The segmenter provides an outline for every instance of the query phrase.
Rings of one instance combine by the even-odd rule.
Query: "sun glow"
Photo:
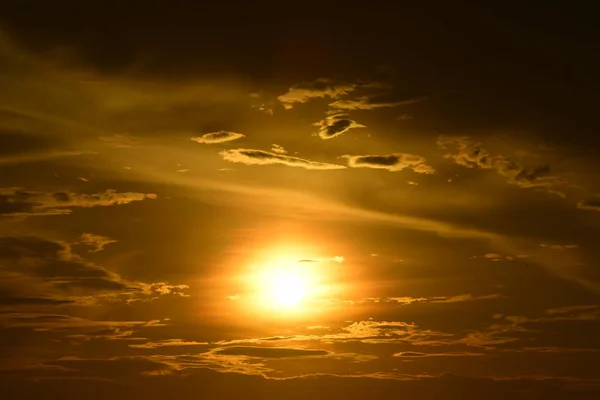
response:
[[[246,312],[261,318],[299,317],[319,314],[325,312],[327,300],[339,296],[342,289],[339,283],[340,267],[344,260],[341,256],[324,255],[321,251],[305,246],[272,246],[258,253],[246,265],[237,277],[239,284],[238,288],[239,292],[232,296],[227,296]]]
[[[278,308],[290,308],[298,306],[306,297],[310,291],[311,287],[310,276],[297,268],[285,267],[266,269],[261,275],[262,296],[267,305]]]

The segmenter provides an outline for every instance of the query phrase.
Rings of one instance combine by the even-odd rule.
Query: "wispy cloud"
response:
[[[496,299],[502,298],[503,296],[499,294],[494,294],[478,296],[475,296],[471,294],[463,294],[465,295],[460,295],[447,298],[439,299],[431,301],[434,303],[455,303],[469,301],[477,300]]]
[[[567,250],[579,248],[579,245],[575,244],[547,244],[543,243],[539,246],[546,248],[554,250]]]
[[[91,252],[98,252],[103,250],[106,245],[118,242],[116,240],[106,237],[99,235],[88,233],[83,233],[80,237],[76,244],[81,244],[86,245],[92,247]]]
[[[315,170],[325,170],[344,169],[346,166],[333,164],[318,162],[291,156],[273,153],[261,150],[251,149],[234,149],[232,150],[225,150],[220,153],[224,160],[236,163],[241,163],[249,165],[271,165],[276,164],[285,165],[291,167],[296,167]]]
[[[125,204],[146,199],[156,199],[158,195],[150,193],[120,192],[110,189],[100,193],[92,194],[75,193],[64,191],[51,192],[33,191],[24,190],[20,188],[5,188],[0,190],[0,215],[15,216],[63,215],[71,213],[73,208],[82,207],[112,206]]]
[[[208,342],[187,341],[180,339],[167,339],[167,340],[148,342],[141,344],[130,344],[129,347],[133,348],[152,349],[166,347],[176,347],[199,346],[205,346],[209,344]]]
[[[438,357],[466,357],[481,356],[485,356],[485,353],[461,352],[450,352],[438,353],[434,353],[412,352],[408,351],[406,352],[400,352],[393,355],[395,357],[415,358]]]
[[[363,168],[384,169],[390,171],[400,171],[404,169],[410,169],[418,173],[431,174],[435,172],[435,169],[426,163],[426,159],[421,156],[403,153],[397,153],[389,155],[356,155],[358,156],[346,155],[341,157],[348,159],[348,166],[355,168]]]
[[[197,137],[192,137],[191,140],[202,144],[211,144],[222,143],[231,141],[239,139],[245,137],[244,134],[226,131],[219,131],[217,132],[207,133]]]
[[[54,330],[58,332],[68,330],[93,330],[89,332],[97,332],[101,329],[106,328],[136,328],[165,326],[160,320],[140,321],[124,321],[94,320],[67,315],[55,314],[13,312],[9,313],[0,314],[0,325],[6,328],[24,328]]]
[[[355,100],[346,99],[338,100],[329,104],[329,107],[336,109],[351,110],[372,110],[380,108],[392,108],[407,105],[416,104],[426,99],[424,98],[419,98],[400,101],[383,101],[369,96],[365,96]]]
[[[311,82],[305,82],[297,84],[291,87],[285,94],[278,96],[278,99],[286,109],[292,109],[296,103],[305,103],[312,99],[329,97],[334,99],[353,91],[357,88],[358,84],[343,82],[336,82],[333,80],[325,78],[321,78]]]
[[[570,314],[575,312],[582,311],[590,310],[600,308],[600,306],[596,305],[577,305],[575,306],[568,306],[546,310],[547,315],[548,314],[554,315],[561,314]]]

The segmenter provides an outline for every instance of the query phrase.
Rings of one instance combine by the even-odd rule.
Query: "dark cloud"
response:
[[[353,168],[362,168],[385,169],[389,171],[400,171],[404,169],[410,169],[418,173],[430,174],[436,172],[431,166],[427,164],[425,158],[417,155],[402,153],[396,153],[389,155],[366,155],[352,156],[348,155],[342,156],[348,160],[348,165]]]
[[[230,150],[226,150],[220,153],[224,160],[236,163],[241,163],[249,165],[268,165],[277,164],[315,170],[323,170],[344,169],[346,166],[333,164],[318,162],[291,156],[273,153],[261,150],[249,149],[234,149]]]
[[[446,340],[446,344],[464,344],[469,346],[490,349],[511,349],[515,351],[534,347],[539,348],[598,348],[600,333],[600,312],[597,307],[583,306],[570,306],[561,308],[548,310],[546,314],[534,317],[519,315],[505,316],[497,315],[498,322],[484,330],[471,332],[459,339]]]
[[[334,114],[329,116],[313,125],[320,127],[319,131],[317,132],[318,136],[322,139],[330,139],[338,136],[346,132],[350,129],[355,128],[361,128],[366,126],[356,123],[354,120],[350,119],[348,115],[344,114]]]
[[[121,357],[110,359],[79,359],[75,358],[52,361],[48,361],[44,363],[45,365],[58,366],[73,370],[79,370],[86,373],[89,376],[99,376],[111,379],[122,379],[125,377],[134,377],[147,374],[156,373],[159,371],[171,372],[172,368],[167,364],[163,363],[146,358],[137,357]]]
[[[87,261],[72,252],[71,247],[66,243],[55,241],[33,236],[25,237],[0,237],[0,270],[23,278],[40,282],[60,292],[74,292],[81,295],[120,296],[149,296],[159,294],[182,293],[184,286],[169,285],[165,283],[154,283],[148,284],[140,282],[126,280],[117,274]]]
[[[493,154],[483,147],[481,143],[477,143],[467,137],[454,137],[440,136],[437,141],[438,147],[447,151],[445,157],[462,166],[470,168],[478,168],[495,170],[501,175],[505,177],[509,183],[513,184],[526,188],[544,188],[560,196],[564,196],[561,192],[550,189],[563,186],[567,183],[562,177],[556,176],[551,174],[550,166],[544,165],[539,165],[531,168],[522,165],[509,157],[502,155]]]
[[[153,349],[157,348],[170,347],[176,347],[199,346],[206,346],[210,344],[207,342],[187,341],[179,339],[168,339],[166,340],[152,342],[148,342],[141,344],[130,344],[129,347],[134,348]]]
[[[419,358],[426,357],[462,357],[481,356],[485,356],[485,353],[462,352],[456,352],[434,353],[412,352],[406,351],[408,352],[400,352],[393,355],[395,357]]]
[[[59,289],[68,290],[72,288],[90,289],[94,292],[99,291],[118,291],[133,292],[142,290],[138,285],[128,283],[117,275],[95,265],[88,263],[73,253],[68,245],[63,243],[50,241],[42,238],[34,237],[0,237],[0,256],[1,268],[6,271],[22,274],[42,280]]]
[[[330,352],[324,350],[296,348],[274,347],[237,346],[219,348],[212,351],[215,353],[225,355],[232,355],[262,358],[286,358],[309,357],[318,357],[330,355]]]
[[[162,327],[166,325],[159,320],[143,321],[109,320],[96,320],[57,314],[30,313],[16,312],[9,312],[0,315],[0,326],[7,329],[26,328],[39,331],[52,331],[64,337],[81,340],[102,339],[115,339],[129,337],[130,333],[123,335],[123,332],[132,332],[143,328],[158,327]]]
[[[598,194],[597,194],[581,201],[576,205],[579,209],[596,211],[600,211],[600,195]]]
[[[546,310],[547,315],[548,314],[568,314],[580,311],[595,309],[600,307],[599,305],[577,305],[575,306],[568,306]]]
[[[238,133],[226,131],[220,131],[216,132],[208,133],[201,135],[203,136],[194,137],[190,139],[198,143],[207,144],[211,144],[222,143],[231,141],[239,139],[245,137],[245,135]]]
[[[29,191],[18,188],[5,188],[0,190],[0,215],[24,217],[29,216],[52,215],[61,215],[70,214],[73,208],[84,207],[110,206],[127,204],[136,201],[141,201],[145,199],[154,199],[158,196],[152,193],[118,192],[116,190],[110,189],[100,193],[92,194],[87,194],[67,192],[51,192]]]

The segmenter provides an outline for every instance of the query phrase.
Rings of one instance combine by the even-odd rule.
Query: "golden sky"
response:
[[[0,392],[12,399],[158,399],[163,397],[225,399],[359,399],[392,398],[439,399],[592,399],[600,395],[600,249],[600,174],[595,101],[599,90],[596,32],[585,13],[549,7],[545,10],[455,6],[428,8],[398,4],[310,8],[279,14],[267,6],[209,5],[123,7],[33,4],[8,5],[0,20]]]

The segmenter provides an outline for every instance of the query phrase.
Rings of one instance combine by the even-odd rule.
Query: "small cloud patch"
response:
[[[352,156],[348,155],[342,156],[348,160],[348,166],[354,168],[363,168],[384,169],[392,172],[396,171],[400,171],[404,169],[411,169],[416,173],[432,174],[436,170],[426,163],[426,159],[421,156],[403,153],[397,153],[389,155],[364,155]]]
[[[198,137],[192,137],[191,140],[202,144],[211,144],[222,143],[231,141],[239,139],[245,137],[244,134],[226,131],[220,131],[216,132],[208,133]]]
[[[584,210],[600,211],[600,194],[596,194],[592,196],[579,202],[577,205],[578,208]]]
[[[322,139],[330,139],[338,136],[344,133],[353,128],[362,128],[366,126],[356,123],[354,120],[350,119],[348,115],[344,114],[336,114],[327,116],[325,119],[315,123],[314,125],[320,128],[316,134]]]
[[[336,82],[333,80],[325,78],[321,78],[311,82],[303,82],[290,87],[287,93],[280,95],[277,99],[281,102],[285,109],[292,109],[296,103],[305,103],[312,99],[329,97],[334,99],[353,91],[357,88],[357,84],[341,82]]]
[[[83,233],[80,237],[76,244],[81,244],[86,245],[92,247],[89,251],[93,253],[98,252],[103,250],[105,246],[109,244],[115,243],[118,241],[107,237],[102,236],[89,233]]]

